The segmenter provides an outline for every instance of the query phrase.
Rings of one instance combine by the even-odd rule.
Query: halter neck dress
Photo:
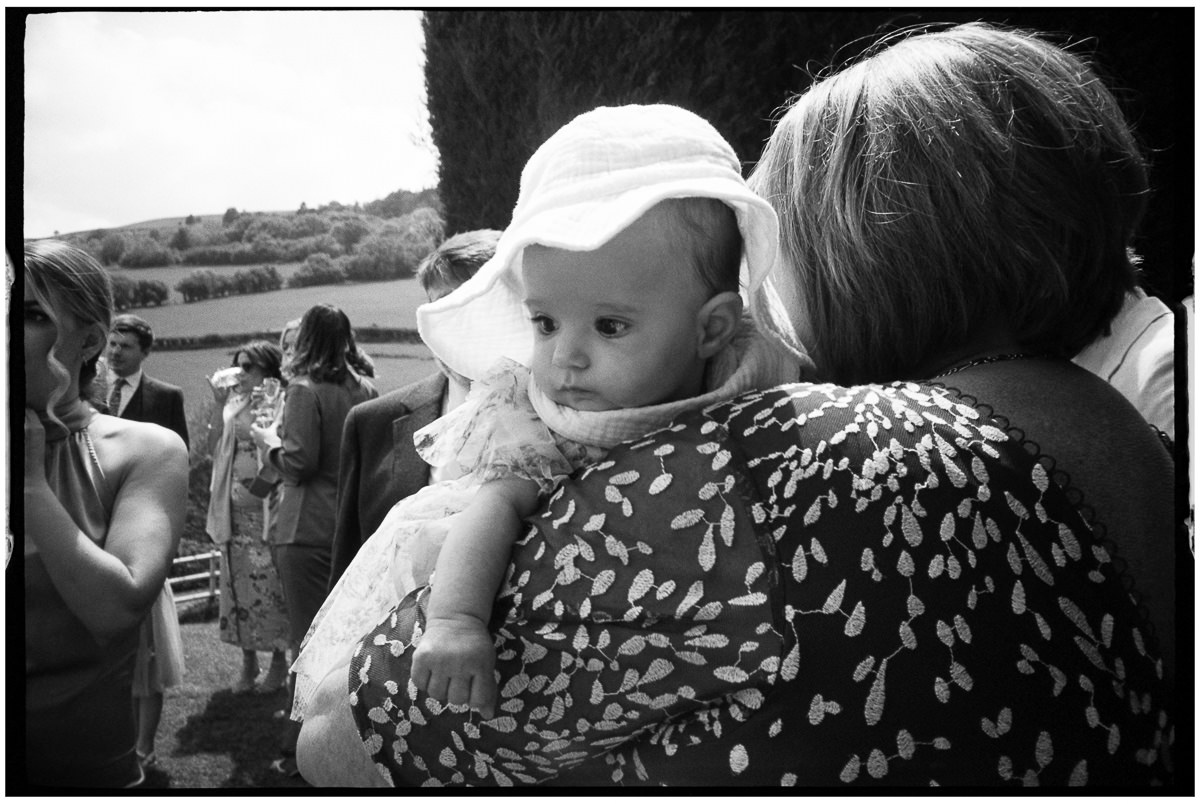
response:
[[[130,696],[138,632],[137,626],[102,646],[68,607],[48,573],[36,546],[24,539],[26,711],[25,718],[26,780],[33,785],[84,787],[125,787],[139,783],[144,778],[135,754],[136,729]],[[98,462],[88,428],[98,414],[84,403],[63,416],[62,425],[43,420],[46,431],[46,474],[51,489],[79,527],[97,545],[104,547],[115,494]]]

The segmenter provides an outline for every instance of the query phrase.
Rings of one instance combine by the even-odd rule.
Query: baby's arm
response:
[[[531,513],[538,497],[538,484],[526,479],[508,478],[483,484],[469,507],[455,517],[436,563],[436,579],[431,590],[425,631],[414,653],[411,677],[416,686],[437,700],[454,704],[468,703],[486,718],[493,718],[498,691],[494,676],[495,652],[488,626],[494,599],[508,563],[512,544],[519,537],[523,518]]]

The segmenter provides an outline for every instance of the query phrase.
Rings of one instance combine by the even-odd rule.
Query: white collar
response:
[[[133,392],[138,388],[141,382],[144,371],[139,368],[138,370],[124,378],[121,378],[113,372],[110,371],[111,379],[110,388],[112,383],[115,383],[118,379],[122,379]]]

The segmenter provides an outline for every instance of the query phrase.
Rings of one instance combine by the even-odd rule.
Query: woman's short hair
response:
[[[781,253],[797,295],[816,342],[811,345],[822,375],[840,383],[904,378],[948,345],[963,343],[979,324],[1001,323],[1011,327],[1024,349],[1069,357],[1104,331],[1136,280],[1136,258],[1129,249],[1145,208],[1148,189],[1146,162],[1113,95],[1084,60],[1028,32],[974,23],[908,37],[819,82],[798,98],[781,119],[750,184],[774,205],[781,218]]]
[[[100,324],[107,334],[113,311],[112,281],[109,273],[87,252],[61,241],[41,240],[24,244],[24,278],[27,286],[55,324],[61,339],[64,328],[63,315],[68,314],[80,325]],[[100,349],[95,356],[84,362],[78,379],[80,398],[101,404],[105,389],[96,387],[97,363],[104,349]],[[50,370],[60,381],[46,406],[51,412],[69,386],[71,377],[52,351],[49,357]]]
[[[252,364],[262,370],[264,377],[282,380],[281,368],[282,358],[282,352],[279,346],[266,340],[254,340],[243,344],[234,351],[231,365],[238,366],[238,356],[245,353]]]
[[[348,317],[338,307],[325,303],[312,306],[302,317],[293,355],[289,368],[294,376],[308,375],[315,382],[341,383],[346,379],[349,361],[358,362],[359,352]]]

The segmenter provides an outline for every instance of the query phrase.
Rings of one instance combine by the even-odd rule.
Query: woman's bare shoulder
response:
[[[130,420],[98,413],[88,426],[102,463],[110,463],[113,469],[126,471],[142,461],[146,461],[165,471],[170,469],[173,464],[187,465],[187,448],[179,435],[170,429],[155,424]]]

